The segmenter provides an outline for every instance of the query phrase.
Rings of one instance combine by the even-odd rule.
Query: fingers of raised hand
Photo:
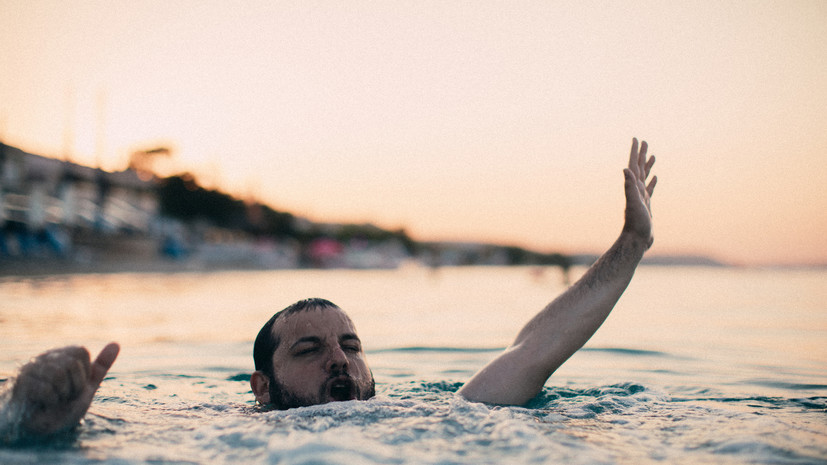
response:
[[[637,179],[639,179],[642,183],[649,176],[651,169],[655,162],[655,158],[653,155],[647,159],[648,145],[647,141],[641,141],[639,145],[637,138],[633,138],[632,146],[630,154],[629,168]]]
[[[637,138],[633,138],[628,167],[630,171],[631,171],[633,175],[638,176],[639,163],[638,160],[639,155],[638,142]]]
[[[637,158],[638,170],[637,174],[640,179],[645,179],[646,167],[646,157],[648,150],[648,143],[645,141],[641,141],[639,154]]]
[[[646,189],[647,192],[650,197],[653,195],[653,192],[658,180],[657,176],[654,176],[650,182]]]
[[[655,156],[653,155],[648,158],[645,164],[644,173],[644,179],[648,177],[651,171],[651,169],[655,162]]]

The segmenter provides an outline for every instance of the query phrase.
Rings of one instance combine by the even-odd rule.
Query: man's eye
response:
[[[308,347],[300,350],[296,352],[296,355],[303,355],[315,353],[318,349],[318,347],[313,346],[315,347]]]
[[[344,350],[346,351],[353,352],[360,352],[360,350],[361,350],[359,346],[347,345],[349,346],[344,346]]]

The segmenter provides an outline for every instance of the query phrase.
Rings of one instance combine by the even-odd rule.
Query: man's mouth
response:
[[[344,376],[339,376],[329,381],[328,396],[330,401],[345,401],[357,399],[356,392],[356,388],[355,384],[349,376],[343,375]]]

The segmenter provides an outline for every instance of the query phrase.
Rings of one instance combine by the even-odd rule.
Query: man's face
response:
[[[301,311],[284,317],[274,322],[273,331],[281,340],[272,358],[274,374],[270,379],[269,391],[272,402],[282,408],[288,408],[357,399],[364,400],[374,396],[374,381],[352,322],[343,311],[337,308],[324,308]]]

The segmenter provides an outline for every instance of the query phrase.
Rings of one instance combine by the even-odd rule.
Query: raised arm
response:
[[[537,395],[551,374],[588,341],[607,317],[629,283],[640,260],[653,241],[650,201],[657,180],[654,176],[647,187],[645,183],[654,162],[654,157],[647,158],[647,142],[642,142],[639,148],[637,139],[633,139],[628,169],[624,169],[626,202],[624,227],[618,239],[576,283],[549,304],[526,324],[506,351],[483,368],[459,390],[459,394],[470,400],[502,405],[523,405]]]
[[[118,355],[119,347],[117,343],[109,343],[92,363],[86,348],[74,346],[50,350],[38,356],[22,367],[16,377],[9,381],[10,386],[4,386],[5,392],[0,398],[0,443],[9,443],[22,439],[47,437],[70,429],[77,425],[88,409],[96,391]]]

